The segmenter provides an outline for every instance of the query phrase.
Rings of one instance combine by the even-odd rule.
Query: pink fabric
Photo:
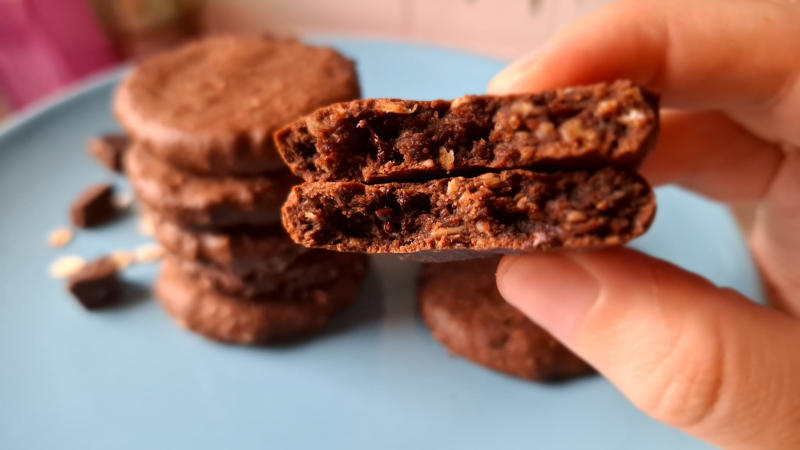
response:
[[[116,58],[110,44],[104,34],[87,0],[0,0],[0,85],[14,108],[19,108],[81,77],[114,63]]]

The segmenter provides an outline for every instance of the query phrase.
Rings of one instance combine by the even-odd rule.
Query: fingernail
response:
[[[559,339],[568,342],[575,336],[580,325],[600,295],[600,286],[596,278],[566,254],[556,253],[507,256],[501,262],[497,271],[497,281],[500,292],[507,301]]]
[[[500,72],[489,82],[488,93],[499,95],[517,92],[524,87],[521,82],[531,76],[538,68],[537,62],[550,46],[550,40],[537,49],[514,61]]]

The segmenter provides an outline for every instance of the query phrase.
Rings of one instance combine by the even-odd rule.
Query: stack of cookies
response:
[[[168,253],[155,291],[167,311],[184,327],[216,340],[242,344],[256,344],[305,335],[322,327],[332,316],[355,300],[366,266],[365,256],[307,249],[293,243],[279,226],[280,208],[292,186],[300,181],[286,169],[274,147],[272,135],[278,128],[318,107],[359,97],[359,86],[353,63],[332,49],[307,46],[295,40],[253,36],[207,38],[155,57],[139,65],[117,90],[114,111],[134,142],[125,156],[125,168],[138,198],[152,219],[156,236]]]

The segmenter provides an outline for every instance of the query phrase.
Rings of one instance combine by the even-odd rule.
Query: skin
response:
[[[737,292],[715,286],[707,280],[661,260],[627,249],[507,256],[497,270],[498,287],[506,299],[598,369],[638,407],[655,418],[723,448],[800,448],[800,167],[800,2],[789,0],[632,0],[613,3],[569,27],[537,52],[509,66],[491,82],[489,92],[497,94],[532,91],[624,77],[662,94],[664,110],[660,143],[641,170],[653,184],[676,183],[723,203],[757,203],[751,242],[752,252],[774,297],[773,307],[756,305]]]

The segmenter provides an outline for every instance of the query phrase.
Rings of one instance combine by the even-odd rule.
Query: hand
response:
[[[559,34],[544,50],[511,65],[492,81],[489,91],[496,94],[531,91],[626,77],[661,94],[664,106],[673,109],[663,114],[661,140],[641,170],[653,184],[676,183],[722,202],[758,202],[751,247],[764,277],[774,294],[777,310],[756,305],[736,292],[724,289],[668,263],[628,249],[522,255],[503,258],[497,272],[498,287],[506,299],[596,367],[637,406],[654,417],[725,448],[800,448],[800,179],[800,69],[800,2],[789,0],[629,0],[607,6]]]

